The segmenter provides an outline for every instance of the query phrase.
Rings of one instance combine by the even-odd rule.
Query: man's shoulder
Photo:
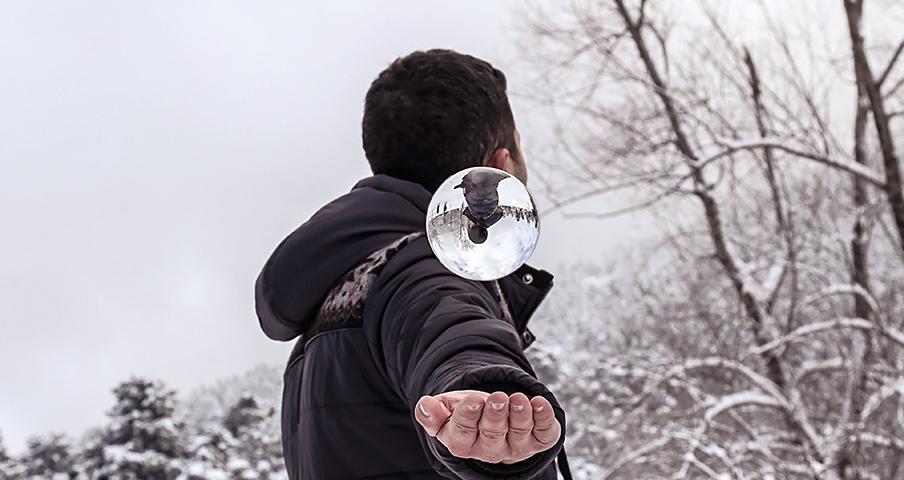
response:
[[[423,281],[429,278],[443,275],[448,271],[438,260],[433,253],[425,234],[421,234],[410,239],[403,247],[392,253],[392,255],[383,266],[377,276],[374,284],[377,289],[409,283]]]
[[[466,295],[472,304],[481,308],[495,309],[490,283],[467,279],[454,274],[441,263],[433,252],[425,235],[413,239],[387,262],[374,280],[368,302],[368,315],[378,312],[384,313],[391,302],[397,305],[436,304],[446,297]]]
[[[433,283],[439,281],[454,284],[459,286],[466,285],[476,288],[482,288],[482,282],[466,279],[453,273],[440,262],[433,251],[425,234],[421,233],[410,240],[404,248],[399,249],[388,261],[379,275],[378,280],[381,284],[398,283],[416,283],[426,281]]]

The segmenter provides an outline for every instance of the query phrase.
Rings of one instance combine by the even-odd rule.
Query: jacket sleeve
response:
[[[435,470],[448,477],[470,480],[497,478],[524,480],[534,478],[552,462],[563,445],[565,436],[565,414],[553,394],[533,376],[514,326],[503,320],[499,303],[484,285],[458,277],[450,273],[434,258],[424,258],[387,282],[373,286],[385,300],[369,318],[378,319],[365,327],[375,360],[382,365],[390,385],[406,403],[422,444]],[[412,415],[420,396],[468,389],[489,392],[500,391],[508,393],[522,392],[530,398],[540,394],[549,400],[562,429],[562,435],[554,447],[515,464],[493,464],[454,457],[442,443],[426,434]]]
[[[283,316],[277,306],[277,297],[269,277],[273,258],[272,256],[266,263],[256,280],[254,288],[255,296],[255,311],[258,317],[261,328],[270,340],[289,341],[301,334],[304,326],[296,322],[291,321]],[[274,253],[274,258],[279,252],[280,245]]]

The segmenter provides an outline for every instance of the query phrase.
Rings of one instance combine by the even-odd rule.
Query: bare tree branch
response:
[[[830,155],[825,155],[810,151],[804,147],[791,143],[788,139],[774,138],[761,138],[748,140],[720,140],[720,145],[724,148],[703,158],[700,163],[705,165],[736,152],[763,148],[767,147],[781,151],[800,158],[811,160],[853,175],[883,189],[886,187],[885,178],[880,174],[867,167],[850,160]]]
[[[885,170],[886,183],[885,188],[898,233],[900,243],[904,249],[904,191],[902,185],[900,166],[884,103],[884,99],[874,78],[871,69],[865,50],[863,37],[860,29],[863,1],[844,0],[855,66],[859,85],[868,96],[873,114],[874,124],[881,149]]]
[[[881,87],[894,67],[896,62],[898,59],[904,48],[904,39],[898,45],[893,54],[882,73],[876,81],[877,87]]]

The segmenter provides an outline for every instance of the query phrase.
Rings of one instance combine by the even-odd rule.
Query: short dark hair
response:
[[[386,174],[421,184],[432,192],[450,175],[465,168],[482,165],[487,157],[498,148],[507,147],[513,156],[519,156],[514,139],[515,124],[506,93],[506,76],[486,61],[450,50],[434,49],[426,51],[417,51],[393,61],[372,83],[366,95],[362,125],[362,136],[364,151],[374,174]]]

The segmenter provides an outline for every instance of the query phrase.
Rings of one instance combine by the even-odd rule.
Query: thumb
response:
[[[424,395],[418,402],[415,407],[415,417],[430,437],[435,437],[451,416],[451,413],[442,402],[435,397],[428,395]]]

